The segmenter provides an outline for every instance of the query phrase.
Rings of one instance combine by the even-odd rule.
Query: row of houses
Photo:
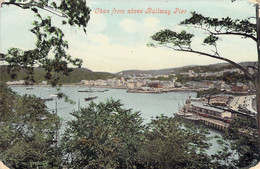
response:
[[[83,80],[79,83],[90,86],[104,86],[115,87],[119,87],[130,88],[130,89],[143,87],[160,88],[170,88],[175,87],[175,85],[176,83],[176,86],[180,86],[180,84],[174,82],[176,81],[164,81],[145,79],[130,79],[126,80],[122,77],[121,79],[113,78],[115,79],[101,80]]]
[[[6,85],[28,85],[33,84],[25,80],[20,80],[18,81],[10,81],[6,82]],[[37,85],[47,85],[47,81],[42,81],[42,82]]]
[[[163,78],[169,78],[169,76],[174,76],[176,75],[172,73],[168,75],[168,74],[163,75],[159,75],[145,74],[141,74],[135,75],[137,74],[129,75],[123,75],[123,73],[120,73],[119,76],[122,76],[128,78],[134,79],[138,79],[153,78],[158,78],[162,77]]]
[[[238,73],[242,75],[243,74],[244,74],[241,70],[237,68],[232,68],[234,69],[225,69],[221,71],[217,72],[210,72],[200,73],[196,73],[192,70],[190,70],[187,72],[179,73],[182,75],[184,75],[190,77],[199,77],[197,76],[206,77],[214,76],[218,77],[222,76],[226,73]],[[253,74],[254,73],[252,69],[251,72],[249,69],[249,72]]]
[[[204,90],[215,88],[221,91],[240,92],[247,92],[253,88],[251,87],[241,83],[232,84],[232,85],[227,84],[223,81],[191,81],[187,82],[184,84],[174,81],[177,79],[173,79],[170,81],[165,81],[155,80],[136,78],[132,78],[127,80],[126,81],[124,77],[119,78],[121,79],[116,78],[105,80],[83,80],[79,83],[89,86],[96,86],[111,87],[124,88],[133,89],[137,89],[142,87],[159,88],[179,88],[184,87],[190,89],[206,89]]]
[[[190,89],[208,89],[215,88],[221,91],[225,91],[242,92],[248,92],[249,90],[253,90],[253,87],[251,86],[246,85],[242,83],[228,84],[227,84],[223,81],[190,81],[186,83],[185,82],[185,86],[189,88]]]

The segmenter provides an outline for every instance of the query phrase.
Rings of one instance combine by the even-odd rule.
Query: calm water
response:
[[[83,99],[90,96],[98,96],[98,98],[92,101],[97,103],[112,98],[115,100],[120,100],[126,109],[133,109],[133,111],[140,111],[145,123],[149,122],[151,118],[161,114],[163,114],[167,116],[171,116],[178,111],[179,104],[181,107],[189,96],[193,97],[197,97],[195,92],[174,92],[159,94],[135,93],[127,93],[125,89],[107,89],[110,91],[102,92],[96,92],[90,93],[82,92],[78,92],[78,90],[90,90],[89,88],[83,87],[61,87],[61,92],[64,92],[68,97],[76,103],[74,104],[67,103],[62,100],[57,100],[57,105],[58,115],[66,121],[71,119],[71,115],[69,113],[79,109],[77,107],[86,107],[90,102]],[[33,94],[36,96],[43,98],[48,98],[53,95],[57,92],[55,88],[47,87],[33,87],[33,89],[28,90],[24,87],[12,87],[13,90],[20,94]],[[54,110],[56,106],[56,100],[46,102],[49,109]],[[106,89],[96,88],[92,88],[91,91],[100,91]]]
[[[46,102],[47,107],[51,110],[54,111],[56,107],[56,101],[57,103],[57,112],[60,117],[64,120],[60,133],[63,133],[65,127],[66,121],[72,119],[71,112],[78,110],[79,106],[82,107],[86,107],[91,102],[85,102],[84,98],[92,96],[98,96],[98,98],[92,101],[97,103],[105,101],[108,99],[112,98],[115,100],[120,100],[126,109],[131,109],[134,111],[140,111],[145,124],[146,123],[150,122],[151,118],[163,114],[170,117],[174,115],[178,111],[178,107],[183,105],[186,99],[190,96],[193,98],[197,97],[195,92],[185,92],[181,91],[158,94],[136,93],[127,93],[125,89],[107,89],[110,91],[102,92],[96,92],[90,93],[82,92],[78,92],[78,90],[90,90],[89,88],[85,87],[61,87],[61,92],[64,92],[68,97],[76,103],[74,104],[67,103],[62,100],[55,100]],[[56,89],[51,87],[33,87],[33,89],[28,90],[24,87],[12,87],[13,90],[19,94],[32,94],[39,97],[44,98],[48,98],[58,92]],[[213,145],[207,153],[211,154],[217,151],[219,147],[216,142],[216,140],[210,140]],[[211,135],[220,135],[219,133],[213,130],[209,130]],[[96,91],[106,90],[101,88],[92,88],[91,90]]]

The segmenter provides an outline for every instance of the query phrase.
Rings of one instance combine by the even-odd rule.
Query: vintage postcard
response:
[[[260,20],[258,0],[141,0],[50,0],[1,0],[0,23],[0,156],[0,160],[9,168],[108,168],[236,168],[257,166],[259,158],[259,146],[258,135],[259,90]]]

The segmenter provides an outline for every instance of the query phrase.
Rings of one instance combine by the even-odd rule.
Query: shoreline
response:
[[[163,88],[159,90],[144,90],[134,89],[130,89],[124,86],[116,87],[118,86],[97,86],[78,84],[65,84],[56,87],[78,87],[85,88],[83,87],[90,88],[99,88],[118,89],[125,89],[127,93],[142,93],[159,94],[171,92],[197,92],[207,90],[207,89],[202,88],[198,89],[180,88],[175,88],[163,89]],[[22,85],[19,84],[15,85],[6,85],[9,87],[23,87],[27,88],[40,87],[54,87],[51,85],[41,85],[37,84],[33,85]],[[255,92],[251,91],[249,92],[225,92],[222,94],[229,94],[233,95],[242,96],[246,95],[255,94]]]
[[[97,88],[101,88],[118,89],[126,89],[128,93],[153,93],[158,94],[162,93],[175,92],[181,91],[186,92],[184,91],[191,92],[197,92],[202,90],[204,89],[193,89],[179,88],[163,89],[156,91],[144,91],[136,89],[130,89],[129,91],[127,87],[105,86],[93,86],[77,84],[65,84],[57,87],[76,87]],[[37,84],[35,85],[6,85],[9,87],[23,87],[27,88],[40,87],[52,87],[52,85],[41,85]]]

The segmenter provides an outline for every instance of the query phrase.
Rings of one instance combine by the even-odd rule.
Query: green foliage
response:
[[[109,100],[105,103],[96,104],[91,102],[88,108],[83,108],[79,111],[71,113],[76,118],[68,122],[68,126],[62,141],[65,155],[68,157],[69,167],[78,168],[133,168],[137,163],[137,150],[143,139],[142,134],[144,128],[142,125],[142,119],[139,112],[134,112],[122,108],[122,104],[118,101]]]
[[[218,72],[223,70],[225,69],[229,69],[236,68],[232,65],[228,64],[226,65],[222,65],[224,66],[220,65],[219,66],[217,65],[211,65],[199,66],[195,66],[185,67],[179,68],[175,70],[174,71],[175,74],[178,74],[184,72],[189,72],[187,71],[192,70],[196,73],[214,72]]]
[[[68,24],[72,26],[75,26],[82,27],[85,32],[87,31],[85,29],[90,18],[90,13],[91,9],[86,6],[86,0],[61,0],[59,1],[55,0],[49,1],[51,0],[30,0],[29,2],[23,3],[18,3],[22,1],[18,0],[11,0],[8,2],[3,2],[2,5],[14,5],[21,8],[25,9],[29,9],[35,13],[39,13],[38,9],[42,9],[54,14],[55,14],[63,18],[62,23],[64,24]]]
[[[61,163],[61,157],[59,153],[57,148],[55,147],[56,143],[54,138],[55,136],[55,132],[59,129],[60,123],[59,118],[55,115],[48,112],[46,107],[40,99],[33,96],[26,96],[28,95],[20,96],[18,95],[2,84],[1,83],[0,90],[0,136],[0,155],[1,159],[9,166],[15,168],[23,169],[38,168],[58,168]]]
[[[234,72],[236,73],[224,73],[223,76],[210,76],[204,77],[200,76],[194,77],[189,77],[184,75],[178,74],[176,76],[177,80],[175,81],[183,83],[184,85],[187,82],[192,81],[196,81],[200,82],[204,80],[213,81],[225,81],[225,83],[230,84],[239,83],[248,84],[250,83],[250,79],[246,76],[244,74],[242,75],[238,73]]]
[[[195,36],[183,30],[179,33],[174,32],[168,29],[162,30],[154,34],[151,38],[156,43],[148,46],[161,46],[169,48],[178,51],[188,52],[213,58],[223,61],[227,62],[240,69],[247,77],[250,81],[256,85],[256,80],[255,75],[250,74],[248,70],[242,66],[235,62],[227,58],[221,56],[218,50],[216,42],[219,40],[219,36],[226,35],[234,35],[239,36],[245,38],[250,38],[256,42],[257,42],[256,31],[256,24],[252,23],[247,19],[243,20],[233,20],[229,17],[221,18],[222,19],[216,18],[206,17],[202,15],[195,12],[191,12],[192,16],[188,19],[181,22],[180,25],[184,25],[191,26],[200,30],[207,35],[204,39],[202,44],[206,44],[214,47],[210,50],[206,50],[202,49],[196,50],[191,44],[191,38]],[[257,71],[256,67],[253,68]]]
[[[241,83],[246,84],[250,83],[250,80],[247,76],[239,74],[240,73],[225,73],[222,78],[223,78],[224,81],[228,84],[232,84],[240,82]]]
[[[152,168],[164,169],[171,168],[226,168],[225,164],[222,164],[214,158],[206,153],[210,145],[209,140],[212,138],[208,136],[208,131],[203,128],[189,124],[184,124],[176,118],[171,118],[164,116],[157,117],[145,126],[141,124],[143,121],[138,112],[134,112],[122,108],[122,105],[119,101],[109,100],[105,103],[94,104],[92,101],[88,107],[72,113],[74,119],[69,122],[62,140],[62,147],[67,160],[66,167],[79,168]]]
[[[199,98],[203,96],[212,95],[220,94],[221,92],[215,88],[211,89],[210,89],[202,91],[197,92],[197,98]]]
[[[80,67],[83,61],[79,59],[73,59],[67,52],[68,46],[68,42],[64,40],[64,35],[61,29],[53,25],[52,24],[50,16],[43,18],[37,9],[43,9],[55,14],[55,10],[62,14],[61,18],[67,18],[61,23],[65,24],[68,23],[72,26],[76,26],[84,28],[83,29],[86,33],[86,27],[89,20],[90,10],[86,5],[86,0],[63,0],[58,2],[56,1],[46,1],[40,0],[38,1],[31,1],[24,4],[14,1],[7,2],[3,2],[3,5],[14,5],[20,7],[24,9],[29,9],[36,14],[38,20],[33,22],[33,27],[30,31],[36,36],[37,40],[35,45],[35,49],[28,50],[24,51],[16,47],[9,49],[7,53],[0,55],[0,60],[7,62],[9,65],[9,73],[11,77],[15,78],[18,71],[25,70],[26,74],[25,80],[35,82],[34,75],[34,67],[37,66],[42,67],[46,71],[45,75],[45,79],[51,80],[53,86],[57,85],[59,78],[58,73],[62,72],[63,75],[67,75],[73,70],[68,66],[75,66]]]
[[[170,43],[174,46],[179,46],[183,45],[185,46],[189,46],[191,42],[191,38],[195,35],[185,32],[187,31],[182,31],[181,33],[177,33],[168,29],[164,29],[166,30],[160,30],[162,31],[158,32],[151,37],[154,41],[156,41],[160,44],[166,44]]]
[[[192,16],[192,17],[181,22],[182,25],[192,25],[207,29],[205,30],[209,30],[210,28],[214,28],[218,33],[221,32],[243,33],[245,37],[255,37],[256,33],[256,24],[252,23],[247,19],[243,20],[237,20],[239,19],[234,20],[229,17],[221,18],[216,18],[206,17],[202,15],[195,12],[191,12]]]
[[[176,77],[172,75],[169,75],[169,77],[160,77],[154,78],[150,78],[148,79],[153,80],[166,81],[170,81],[174,78]]]
[[[140,156],[144,163],[146,168],[159,168],[163,169],[178,168],[220,168],[221,165],[213,161],[206,151],[210,145],[209,143],[210,137],[206,136],[209,134],[207,130],[198,126],[195,126],[191,124],[185,124],[181,122],[176,118],[171,118],[164,116],[160,116],[152,120],[148,125],[145,131],[145,140],[140,152]]]
[[[234,151],[234,156],[236,156],[236,158],[232,159],[232,161],[233,165],[240,168],[249,166],[253,164],[257,164],[259,159],[258,148],[257,132],[256,119],[248,117],[238,117],[231,121],[232,122],[230,126],[226,131],[224,136],[226,137],[224,138],[230,140],[230,149]]]
[[[93,72],[87,69],[81,68],[73,68],[69,75],[63,75],[61,72],[56,75],[59,77],[60,77],[59,82],[59,83],[64,84],[69,84],[78,83],[82,80],[97,80],[99,79],[106,80],[110,78],[115,78],[116,76],[110,73],[102,72]],[[34,68],[34,77],[35,83],[40,83],[45,80],[45,70],[41,68]],[[5,82],[14,80],[8,74],[8,70],[7,66],[0,66],[1,75],[0,76],[2,81]],[[27,75],[26,76],[26,71],[20,71],[16,73],[15,81],[16,80],[20,80],[24,79]],[[50,83],[51,85],[51,80],[47,80],[49,85]]]
[[[67,21],[63,20],[63,24],[69,23],[72,26],[76,25],[80,27],[83,27],[84,32],[86,33],[86,29],[85,29],[90,18],[90,11],[91,11],[86,5],[86,1],[84,0],[62,0],[59,6],[54,2],[51,3],[52,6],[62,11],[64,15],[68,16],[67,17]]]
[[[216,46],[216,42],[219,38],[213,35],[209,35],[208,37],[204,39],[204,43],[209,45],[213,45]]]

